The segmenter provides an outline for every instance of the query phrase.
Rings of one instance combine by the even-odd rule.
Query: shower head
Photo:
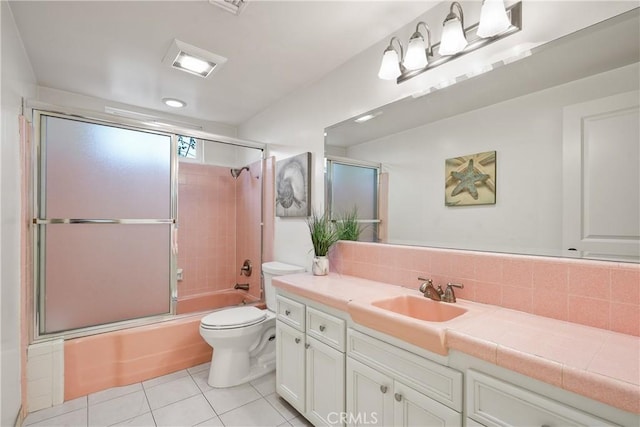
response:
[[[243,170],[245,170],[249,171],[249,167],[247,166],[245,166],[241,168],[231,168],[230,171],[231,175],[235,178],[237,179],[239,177]]]

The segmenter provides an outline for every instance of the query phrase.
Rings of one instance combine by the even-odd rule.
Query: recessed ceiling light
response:
[[[382,114],[382,111],[378,111],[378,112],[366,114],[354,120],[357,123],[363,123],[372,119]]]
[[[165,104],[170,107],[177,108],[182,108],[186,106],[186,102],[173,98],[163,98],[162,100],[164,104]]]
[[[221,67],[227,60],[227,58],[215,54],[175,39],[174,40],[163,60],[164,63],[174,68],[205,78]]]
[[[178,55],[174,61],[172,65],[175,68],[181,69],[184,71],[199,75],[203,77],[207,77],[213,70],[217,64],[199,58],[191,55],[185,52],[181,51]]]

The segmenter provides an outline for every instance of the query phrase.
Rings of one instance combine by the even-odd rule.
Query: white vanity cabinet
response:
[[[391,426],[462,426],[462,373],[428,360],[357,331],[349,329],[347,335],[348,350],[346,380],[347,424],[351,426],[366,425]]]
[[[611,423],[517,386],[469,368],[466,375],[467,388],[466,411],[467,417],[486,427],[501,426],[560,426],[564,427],[583,426],[614,426]]]
[[[335,425],[343,425],[345,379],[345,324],[344,320],[323,311],[317,307],[312,307],[293,299],[277,295],[276,346],[276,389],[279,394],[316,426]]]

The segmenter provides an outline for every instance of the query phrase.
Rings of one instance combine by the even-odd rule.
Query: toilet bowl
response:
[[[211,313],[201,319],[199,331],[202,337],[214,349],[209,373],[208,384],[213,387],[220,388],[229,387],[245,383],[271,372],[275,369],[275,291],[272,286],[271,280],[274,276],[304,272],[304,268],[277,262],[263,263],[264,293],[267,306],[265,311],[252,306],[228,308]]]

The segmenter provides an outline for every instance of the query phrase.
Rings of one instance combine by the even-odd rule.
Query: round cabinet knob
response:
[[[388,391],[388,387],[385,385],[381,385],[380,387],[380,391],[384,394]]]
[[[402,402],[402,395],[398,393],[395,393],[394,396],[396,401],[400,402],[401,400]]]
[[[300,338],[295,338],[295,342],[296,344],[300,343]]]
[[[310,346],[310,344],[308,343],[307,344],[306,342],[305,347],[307,350]]]
[[[322,333],[326,328],[324,325],[320,325],[319,328],[319,329]]]
[[[291,312],[289,311],[291,310],[285,310],[285,316],[289,316]]]

